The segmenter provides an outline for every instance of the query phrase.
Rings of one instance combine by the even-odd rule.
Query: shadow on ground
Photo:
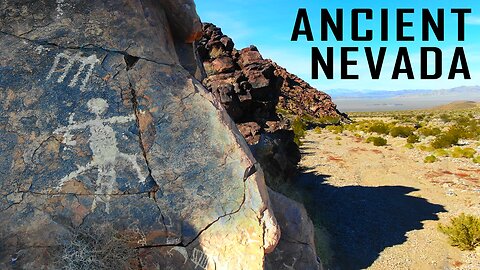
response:
[[[385,248],[405,243],[407,232],[423,228],[422,220],[438,220],[437,214],[446,210],[441,205],[433,204],[422,198],[414,197],[407,194],[418,190],[412,187],[398,186],[368,187],[362,186],[352,186],[338,187],[332,186],[325,182],[330,176],[326,175],[319,175],[309,172],[301,172],[296,185],[304,196],[304,203],[315,224],[322,226],[328,231],[331,237],[331,248],[334,252],[333,269],[362,269],[371,266]]]

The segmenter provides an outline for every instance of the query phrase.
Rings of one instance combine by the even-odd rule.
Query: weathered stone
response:
[[[261,130],[262,128],[255,122],[249,122],[245,123],[237,124],[237,126],[240,132],[244,137],[249,144],[256,144],[260,140]]]
[[[212,63],[213,68],[216,72],[217,73],[225,73],[234,72],[235,70],[235,68],[232,59],[228,57],[222,57],[214,60]]]
[[[268,254],[266,258],[265,269],[299,269],[318,270],[322,269],[321,261],[316,256],[314,237],[314,227],[303,205],[269,189],[269,193],[271,200],[273,209],[282,233],[279,244],[272,253]]]
[[[61,257],[72,250],[72,242],[78,243],[96,259],[104,250],[94,243],[103,243],[102,235],[122,236],[113,252],[123,252],[119,260],[130,268],[155,269],[262,269],[266,251],[272,251],[279,237],[279,231],[272,213],[262,171],[249,152],[248,146],[222,106],[193,76],[194,57],[179,57],[178,40],[190,42],[195,38],[197,17],[191,1],[182,1],[180,5],[173,5],[173,1],[109,1],[67,2],[50,0],[32,1],[11,0],[0,3],[0,102],[0,169],[0,269],[21,269],[60,268]],[[88,257],[78,263],[93,263]]]
[[[257,48],[252,46],[253,47],[243,49],[240,51],[240,55],[238,61],[239,64],[242,69],[246,68],[250,65],[258,63],[263,59],[259,52],[258,52]]]

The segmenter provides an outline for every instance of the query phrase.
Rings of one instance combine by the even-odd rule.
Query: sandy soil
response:
[[[449,245],[446,236],[437,230],[438,223],[448,223],[450,218],[464,212],[470,214],[480,215],[480,167],[469,160],[444,158],[434,164],[426,164],[422,161],[428,153],[404,148],[405,139],[390,139],[388,146],[378,147],[366,143],[350,134],[338,135],[325,131],[321,134],[309,132],[302,147],[303,157],[300,165],[304,168],[298,183],[311,194],[308,208],[313,219],[329,231],[334,253],[333,264],[339,269],[480,269],[480,248],[472,252],[462,251]]]

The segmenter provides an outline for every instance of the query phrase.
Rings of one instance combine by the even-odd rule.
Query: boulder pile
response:
[[[252,46],[239,50],[235,49],[234,44],[231,38],[223,34],[221,29],[212,23],[203,23],[203,37],[196,43],[198,55],[205,69],[206,77],[202,82],[206,87],[225,108],[236,124],[241,133],[250,145],[255,156],[262,166],[266,174],[266,180],[271,186],[292,180],[297,172],[297,165],[300,160],[300,152],[298,147],[294,142],[294,134],[291,130],[290,120],[277,112],[281,111],[289,115],[319,119],[327,117],[341,120],[347,117],[337,110],[329,95],[314,88],[298,77],[290,73],[271,60],[264,59],[256,47]]]

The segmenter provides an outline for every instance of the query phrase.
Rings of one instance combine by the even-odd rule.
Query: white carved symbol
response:
[[[142,174],[140,167],[137,162],[137,156],[120,152],[117,146],[116,133],[110,126],[104,124],[127,123],[136,120],[135,115],[123,116],[117,116],[106,119],[100,118],[109,106],[105,99],[96,98],[88,101],[87,105],[91,113],[95,114],[95,119],[80,123],[75,123],[72,116],[70,117],[68,126],[59,128],[53,134],[64,134],[64,143],[72,145],[70,132],[74,130],[79,130],[89,128],[91,135],[89,139],[89,146],[92,152],[92,161],[84,166],[78,166],[77,170],[62,178],[57,189],[61,189],[65,182],[82,174],[94,168],[98,169],[98,177],[96,181],[97,190],[95,192],[96,195],[92,207],[93,211],[96,207],[97,199],[106,204],[106,211],[109,212],[109,203],[110,198],[116,178],[116,173],[115,166],[119,160],[123,160],[132,164],[137,174],[140,183],[144,183],[146,179]],[[105,199],[100,197],[105,195]]]
[[[195,265],[194,269],[197,269],[195,268],[199,267],[204,270],[207,269],[208,262],[208,258],[206,254],[194,247],[192,255],[191,260]]]
[[[56,0],[56,4],[57,18],[59,18],[64,15],[63,8],[65,5],[65,0]]]
[[[173,245],[178,243],[182,240],[177,236],[172,236],[175,232],[176,227],[172,220],[169,216],[165,215],[164,218],[164,224],[167,232],[166,243],[168,245]]]
[[[74,65],[78,63],[79,65],[78,69],[71,80],[68,85],[70,87],[75,87],[79,83],[80,77],[83,73],[84,78],[80,81],[80,90],[84,91],[86,86],[95,66],[99,61],[95,54],[87,57],[83,57],[81,51],[78,54],[72,55],[65,53],[60,53],[55,57],[54,62],[45,80],[50,80],[55,72],[61,72],[61,74],[56,81],[61,84],[65,79]],[[66,64],[60,69],[60,64],[62,59],[66,60]]]

